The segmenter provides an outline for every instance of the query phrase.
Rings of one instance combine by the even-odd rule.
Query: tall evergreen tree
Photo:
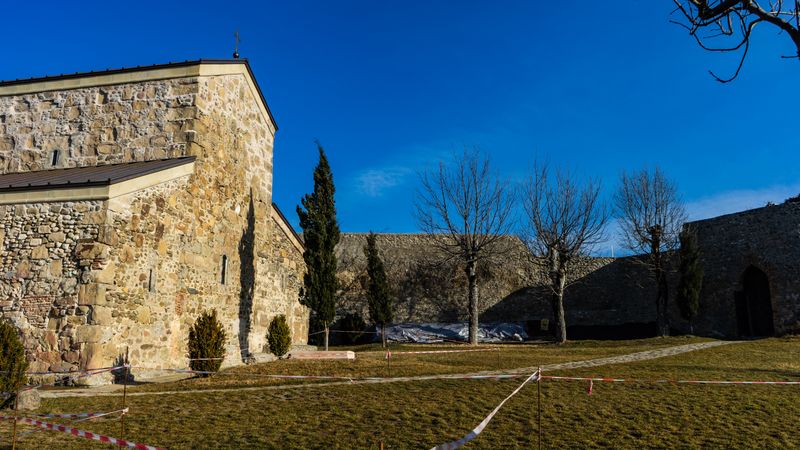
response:
[[[380,325],[381,329],[382,345],[386,348],[386,324],[392,322],[393,318],[393,306],[388,281],[383,262],[380,256],[375,233],[370,232],[367,238],[367,244],[364,248],[364,253],[367,259],[367,272],[368,276],[366,290],[370,316],[371,320]]]
[[[685,226],[680,235],[680,277],[677,300],[682,317],[690,322],[690,329],[693,334],[693,329],[692,320],[697,314],[699,307],[700,291],[701,291],[704,274],[703,268],[700,262],[700,254],[697,242],[697,237],[695,231]]]
[[[331,170],[322,145],[318,141],[319,161],[314,171],[314,188],[312,193],[304,196],[301,201],[302,205],[296,207],[303,233],[305,248],[303,256],[307,269],[303,279],[304,283],[299,302],[312,310],[314,320],[324,328],[324,348],[328,351],[329,333],[329,326],[335,317],[335,298],[338,286],[336,275],[337,269],[337,261],[334,251],[340,237],[340,231],[337,223],[334,196],[335,189]]]

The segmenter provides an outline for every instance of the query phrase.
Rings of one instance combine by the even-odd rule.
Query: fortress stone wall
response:
[[[731,338],[800,333],[800,199],[794,198],[783,203],[685,224],[697,233],[704,275],[698,314],[691,322],[681,318],[677,304],[678,256],[675,252],[668,258],[669,312],[672,332]],[[569,335],[592,337],[626,337],[654,335],[656,286],[649,271],[637,256],[619,258],[581,258],[575,262],[575,270],[565,293],[565,309]],[[466,282],[459,262],[435,263],[442,259],[426,235],[390,235],[378,235],[378,241],[395,295],[398,322],[449,322],[466,320]],[[551,295],[547,284],[545,267],[530,256],[525,247],[518,239],[510,237],[502,241],[503,248],[498,257],[479,266],[479,284],[481,320],[487,322],[552,320]],[[366,276],[363,249],[366,234],[344,234],[338,249],[343,290],[340,312],[357,312],[368,317],[362,285]]]
[[[377,241],[395,297],[396,313],[395,322],[445,322],[466,321],[466,280],[460,261],[440,262],[445,258],[438,253],[429,236],[420,234],[377,234]],[[575,269],[565,296],[567,320],[570,327],[619,327],[633,325],[646,326],[654,321],[655,305],[648,295],[652,286],[645,269],[632,258],[602,258],[586,257],[575,260]],[[544,319],[553,320],[550,291],[546,286],[547,274],[542,262],[531,258],[530,252],[518,238],[510,236],[500,241],[500,251],[492,260],[479,264],[479,307],[482,322],[538,322]],[[338,313],[357,312],[368,320],[368,311],[363,287],[366,276],[366,261],[363,252],[367,234],[344,233],[337,249],[342,294]]]
[[[705,274],[701,297],[700,311],[693,325],[697,333],[727,336],[759,335],[759,329],[750,330],[749,320],[756,320],[757,315],[762,314],[765,321],[770,319],[774,334],[800,333],[800,203],[795,198],[783,203],[687,224],[696,230]],[[745,274],[754,272],[763,274],[768,291],[761,295],[755,295],[748,304],[747,293],[754,286],[749,286]],[[770,323],[764,323],[768,330]]]
[[[0,173],[27,172],[194,156],[190,173],[154,183],[120,196],[95,200],[26,202],[1,206],[3,278],[0,282],[0,313],[21,328],[33,370],[66,370],[108,366],[128,348],[135,365],[150,367],[185,367],[188,329],[202,310],[216,309],[229,335],[225,365],[237,364],[264,350],[267,324],[276,314],[286,314],[293,329],[294,343],[306,343],[309,311],[297,302],[304,267],[301,243],[272,202],[272,154],[275,124],[244,61],[173,65],[73,78],[0,85]]]
[[[445,257],[437,251],[429,236],[414,234],[379,234],[377,241],[396,300],[396,322],[452,322],[466,319],[466,278],[459,261],[445,261]],[[502,256],[477,264],[480,283],[479,310],[484,311],[502,299],[530,285],[539,275],[529,260],[527,250],[517,238],[509,238],[498,243],[502,248]],[[339,275],[342,292],[339,310],[345,312],[357,312],[368,318],[363,286],[366,275],[366,259],[363,252],[367,235],[358,233],[343,233],[336,249],[339,265]]]

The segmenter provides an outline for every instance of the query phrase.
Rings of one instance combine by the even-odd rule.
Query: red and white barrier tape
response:
[[[70,372],[64,374],[70,376],[74,375],[80,375],[74,378],[79,379],[86,378],[103,373],[105,373],[131,366],[123,365],[122,366],[110,367],[98,369],[92,369],[81,371]],[[57,386],[63,382],[63,380],[58,380],[51,383],[43,383],[31,386],[22,387],[19,392],[25,392],[43,387]],[[0,392],[0,396],[14,395],[14,392]]]
[[[456,350],[441,350],[421,351],[417,351],[391,352],[387,351],[387,357],[391,358],[393,355],[404,354],[430,354],[453,353],[480,352],[491,351],[495,351],[500,350],[497,348],[487,348],[483,349]]]
[[[35,414],[34,417],[43,418],[60,418],[73,419],[92,418],[96,418],[105,416],[120,412],[125,413],[129,412],[127,407],[125,409],[108,412],[96,413],[88,413],[66,414]]]
[[[77,429],[63,425],[49,423],[24,417],[20,417],[15,419],[19,422],[26,423],[43,429],[57,431],[69,434],[78,437],[130,448],[142,450],[163,450],[158,447],[128,441]],[[14,416],[0,416],[0,420],[15,420]]]
[[[90,369],[71,371],[52,371],[30,372],[24,373],[27,375],[76,375],[90,373],[101,373],[98,371],[104,371],[121,369],[125,367],[125,365],[120,365],[122,366],[105,367]]]
[[[657,380],[625,379],[598,377],[576,377],[554,376],[544,376],[540,377],[544,380],[548,379],[555,380],[601,382],[628,383],[644,383],[667,384],[695,384],[718,385],[800,385],[800,381],[737,381],[715,380],[669,380],[665,379]]]
[[[538,380],[539,374],[538,370],[532,374],[508,396],[468,434],[458,440],[436,446],[430,450],[451,450],[459,448],[472,440],[478,436],[506,402],[520,391],[526,384],[532,380]]]
[[[74,379],[79,379],[86,378],[100,374],[110,372],[117,370],[123,369],[131,366],[127,365],[121,365],[123,366],[109,367],[98,369],[92,369],[81,371],[72,372],[75,374],[80,374]],[[43,387],[55,386],[63,382],[60,380],[52,383],[44,383],[32,386],[28,386],[20,390],[20,392],[24,392],[36,389]]]
[[[380,334],[380,332],[364,331],[358,331],[336,330],[328,330],[330,334],[331,333],[354,334]],[[321,330],[316,332],[307,334],[310,337],[318,334],[322,334],[326,331],[322,330]]]
[[[36,417],[45,418],[77,418],[77,420],[72,420],[71,423],[77,423],[117,414],[123,415],[128,414],[129,408],[124,408],[124,409],[101,413],[66,414],[60,415],[56,414],[50,415],[36,415]],[[19,438],[42,431],[46,431],[43,429],[36,429],[34,430],[18,434]]]
[[[42,371],[24,372],[25,375],[76,375],[80,374],[93,373],[98,371],[111,370],[115,370],[120,369],[125,367],[125,364],[120,366],[110,367],[104,367],[91,369],[68,371]],[[0,371],[0,373],[11,373],[8,371]]]
[[[204,375],[209,375],[213,374],[218,375],[247,376],[282,379],[328,379],[347,380],[352,381],[356,379],[352,377],[334,376],[297,375],[264,374],[246,373],[232,373],[228,374],[224,372],[204,371],[197,371],[189,369],[157,368],[151,368],[135,366],[132,368],[134,369],[156,371],[164,371],[178,373],[182,373]]]
[[[329,380],[341,380],[353,382],[360,381],[389,381],[406,379],[408,377],[354,377],[338,376],[316,375],[295,375],[273,374],[247,373],[234,373],[199,371],[195,371],[187,369],[155,368],[149,368],[134,366],[133,369],[139,369],[157,371],[166,371],[179,373],[198,374],[204,375],[213,374],[220,376],[230,375],[233,376],[246,376],[277,379],[306,379]],[[447,380],[474,379],[509,379],[526,377],[526,374],[504,374],[471,375],[464,375],[442,374],[425,376],[419,380],[425,381],[442,379]]]

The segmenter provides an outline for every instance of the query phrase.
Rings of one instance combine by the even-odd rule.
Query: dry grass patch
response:
[[[425,448],[463,436],[522,381],[518,380],[442,380],[404,383],[321,386],[301,389],[273,387],[258,390],[138,396],[127,399],[131,409],[125,436],[121,436],[118,422],[83,423],[81,428],[173,448],[377,448],[382,440],[388,448]],[[585,382],[543,382],[545,448],[800,448],[797,424],[800,417],[800,386],[716,386],[595,383],[593,395],[587,396]],[[565,375],[598,375],[639,378],[800,380],[800,338],[765,340],[717,347],[655,360],[559,372]],[[469,448],[536,448],[536,389],[532,384],[506,404],[480,437]],[[619,343],[577,343],[563,347],[506,349],[503,356],[524,365],[607,356],[620,348],[619,354],[655,348],[642,341],[627,346]],[[435,355],[435,361],[408,362],[410,371],[417,367],[432,371],[466,367],[497,368],[496,354],[471,353],[479,362],[455,358],[459,354]],[[42,410],[63,412],[117,410],[119,397],[45,399]],[[101,448],[105,446],[49,431],[24,438],[20,448]],[[0,442],[8,442],[8,424],[0,430]],[[669,345],[687,343],[673,338]],[[297,369],[289,364],[281,370]]]

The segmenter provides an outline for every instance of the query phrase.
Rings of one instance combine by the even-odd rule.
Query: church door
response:
[[[749,266],[742,275],[742,285],[743,289],[735,293],[738,330],[739,336],[771,336],[775,333],[768,277],[764,272],[753,266]]]

